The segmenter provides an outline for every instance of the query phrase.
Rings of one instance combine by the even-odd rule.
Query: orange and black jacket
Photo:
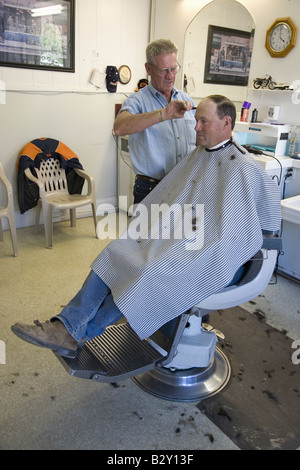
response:
[[[35,169],[40,167],[41,160],[49,158],[56,158],[60,161],[61,167],[65,169],[67,179],[69,194],[80,194],[85,180],[75,172],[74,168],[84,169],[73,151],[60,141],[50,138],[40,138],[29,142],[20,152],[17,164],[18,176],[18,201],[21,214],[37,205],[39,197],[39,190],[37,185],[27,179],[24,173],[28,167],[35,176]]]

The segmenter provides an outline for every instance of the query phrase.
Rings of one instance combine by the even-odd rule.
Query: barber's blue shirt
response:
[[[154,125],[143,131],[133,134],[129,136],[129,146],[131,159],[135,173],[157,179],[161,179],[185,156],[194,149],[196,141],[196,133],[194,129],[196,123],[194,115],[195,111],[192,110],[185,113],[184,118],[180,119],[167,120]],[[122,107],[121,112],[125,110],[132,114],[137,114],[144,113],[160,109],[167,106],[168,103],[164,96],[160,93],[150,84],[127,98]],[[186,93],[173,88],[172,100],[186,100],[190,101],[194,104],[191,98]]]

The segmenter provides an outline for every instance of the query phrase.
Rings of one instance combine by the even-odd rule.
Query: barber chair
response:
[[[71,375],[100,382],[115,383],[130,378],[145,391],[161,398],[173,401],[201,401],[221,391],[230,380],[231,370],[229,361],[217,344],[223,337],[222,333],[202,323],[202,317],[213,311],[237,306],[250,300],[262,293],[268,285],[274,271],[278,252],[281,248],[281,239],[275,234],[269,234],[264,237],[264,243],[262,249],[238,271],[229,286],[200,302],[189,311],[166,324],[147,340],[140,340],[128,323],[115,324],[107,328],[105,333],[84,344],[79,350],[75,359],[64,358],[55,353],[59,360]]]

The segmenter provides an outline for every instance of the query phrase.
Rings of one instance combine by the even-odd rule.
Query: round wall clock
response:
[[[288,17],[284,18],[277,18],[270,27],[267,31],[266,36],[266,40],[265,45],[269,53],[273,57],[285,57],[291,50],[296,44],[297,28],[291,18]]]

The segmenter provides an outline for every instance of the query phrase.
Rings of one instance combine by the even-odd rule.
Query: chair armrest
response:
[[[6,205],[8,206],[13,205],[13,193],[12,186],[10,182],[6,176],[4,172],[1,171],[0,174],[0,182],[2,182],[4,186],[6,193]]]
[[[43,183],[40,181],[32,174],[30,169],[28,168],[26,168],[24,173],[27,178],[38,186],[39,190],[39,196],[43,201],[45,198],[45,189]]]
[[[86,172],[86,171],[82,169],[74,168],[74,169],[77,174],[85,179],[93,181],[95,179],[90,175]]]
[[[282,248],[282,238],[280,237],[278,232],[269,232],[263,231],[263,243],[262,248],[264,248],[268,250],[275,250],[280,251]]]
[[[12,192],[12,186],[10,182],[6,176],[7,175],[3,174],[1,175],[0,176],[0,181],[2,181],[2,182],[5,187],[7,191],[8,192]]]
[[[274,271],[278,254],[277,250],[268,250],[262,249],[263,252],[259,254],[261,263],[261,269],[251,281],[244,284],[234,285],[228,286],[221,290],[221,291],[211,295],[196,305],[196,307],[206,309],[211,311],[233,307],[249,301],[259,295],[264,291],[268,284]]]
[[[43,189],[43,184],[32,174],[30,169],[28,168],[26,168],[24,173],[27,178],[33,182],[38,185],[39,189]]]
[[[95,188],[94,187],[94,177],[88,174],[85,170],[76,168],[74,168],[75,172],[80,176],[86,180],[87,180],[88,186],[88,192],[90,193],[94,192]]]

